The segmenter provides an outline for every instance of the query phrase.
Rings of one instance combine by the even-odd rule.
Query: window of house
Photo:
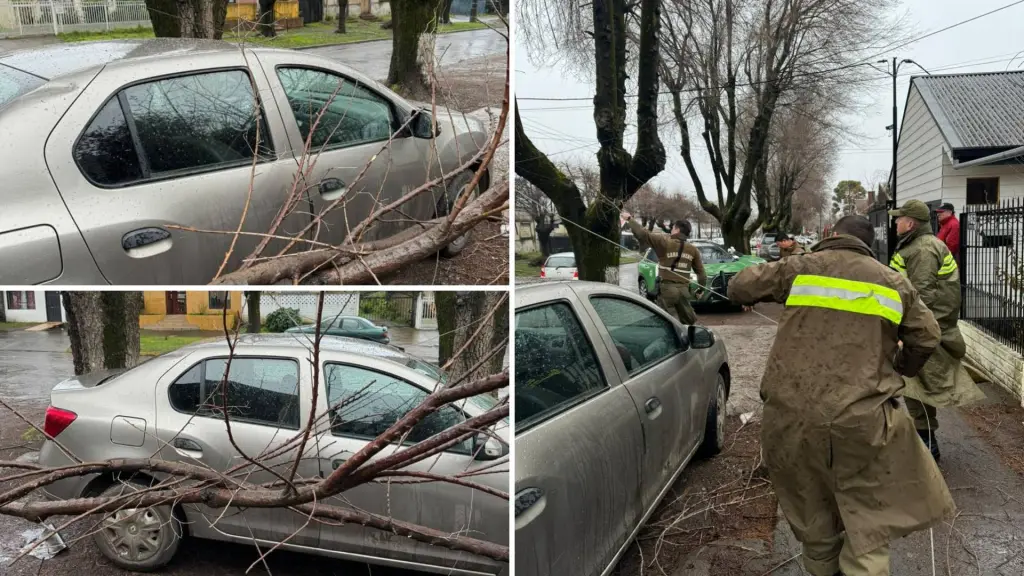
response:
[[[229,70],[169,78],[128,87],[107,102],[76,144],[73,154],[85,175],[98,185],[120,185],[153,177],[169,176],[181,173],[244,165],[251,162],[256,149],[262,158],[272,155],[267,126],[255,98],[248,73],[240,70]]]
[[[32,310],[36,309],[35,298],[35,293],[32,291],[21,291],[23,292],[8,291],[6,294],[7,309],[12,310]]]
[[[989,205],[998,203],[999,177],[993,177],[991,178],[968,178],[966,181],[966,204],[971,205]]]
[[[228,297],[226,291],[212,291],[208,293],[209,303],[208,307],[212,310],[222,310],[228,307]]]
[[[428,395],[426,390],[405,381],[383,373],[359,367],[327,362],[324,367],[327,394],[331,417],[331,429],[333,434],[368,439],[377,438],[410,411],[420,405]],[[461,423],[466,419],[461,411],[451,406],[443,406],[420,421],[405,438],[408,443],[420,442]],[[470,453],[472,442],[468,439],[453,448],[457,452]]]
[[[236,357],[232,359],[227,384],[228,397],[227,403],[230,420],[298,430],[300,421],[298,379],[298,365],[294,360],[267,358]],[[222,385],[227,364],[227,358],[212,358],[192,367],[181,376],[169,387],[168,396],[171,405],[180,412],[209,417],[219,417],[223,412],[224,401]]]
[[[394,125],[394,115],[389,101],[349,79],[319,70],[283,67],[278,69],[278,75],[288,99],[303,139],[308,139],[311,128],[316,125],[310,144],[314,148],[327,147],[345,147],[386,140],[391,137]]]
[[[594,350],[572,308],[564,302],[557,302],[515,313],[515,398],[517,431],[549,419],[593,397],[607,388]]]
[[[632,375],[670,356],[683,351],[675,326],[665,318],[650,308],[636,303],[613,297],[602,297],[596,296],[589,299],[601,321],[607,329],[628,371]]]

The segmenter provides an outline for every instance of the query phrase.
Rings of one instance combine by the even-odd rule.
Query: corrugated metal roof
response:
[[[936,120],[947,141],[952,148],[990,148],[1013,147],[1024,145],[1024,72],[1009,72],[939,75],[916,77],[912,80]]]

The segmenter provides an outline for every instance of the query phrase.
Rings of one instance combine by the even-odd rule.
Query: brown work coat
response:
[[[627,222],[630,229],[638,241],[654,249],[659,261],[660,276],[663,283],[679,283],[689,286],[692,281],[690,275],[691,271],[697,275],[697,282],[702,288],[708,284],[705,271],[699,251],[696,247],[686,241],[686,237],[679,237],[650,231],[632,219]]]
[[[893,539],[936,524],[952,513],[955,507],[940,471],[915,432],[912,420],[896,400],[905,385],[899,373],[914,374],[940,343],[939,326],[907,279],[872,258],[870,248],[853,236],[836,236],[819,242],[808,255],[745,268],[729,284],[728,296],[732,302],[747,305],[768,301],[787,303],[760,387],[764,406],[762,436],[766,465],[781,506],[799,540],[814,543],[845,530],[856,554],[868,553]],[[874,284],[882,289],[863,293],[860,302],[866,307],[890,289],[898,294],[899,303],[892,298],[889,310],[903,308],[898,324],[891,318],[798,303],[796,283],[820,277]],[[848,291],[845,298],[824,296],[820,301],[838,305],[852,305]]]
[[[779,251],[780,253],[780,259],[788,257],[794,255],[801,255],[806,253],[805,249],[795,242],[791,247],[788,248],[780,247]]]

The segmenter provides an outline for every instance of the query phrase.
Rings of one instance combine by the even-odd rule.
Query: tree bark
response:
[[[146,0],[146,5],[156,37],[165,37],[221,39],[226,18],[228,0]]]
[[[338,0],[339,4],[338,24],[336,33],[343,34],[347,33],[346,26],[348,15],[348,0]]]
[[[265,37],[276,37],[274,10],[276,0],[259,0],[259,27],[261,34]]]
[[[260,305],[262,292],[257,291],[249,291],[245,293],[248,319],[247,328],[247,333],[259,333],[261,330],[261,316]]]
[[[143,297],[141,292],[102,292],[100,301],[103,309],[103,351],[104,367],[110,369],[131,368],[138,364],[140,352],[140,331],[139,318],[143,305]]]
[[[67,324],[75,374],[79,375],[102,369],[104,365],[103,342],[104,338],[103,321],[103,312],[100,292],[63,292],[62,296],[67,318]]]
[[[504,292],[435,292],[435,304],[437,308],[438,326],[441,337],[439,349],[439,363],[442,367],[451,360],[447,373],[456,380],[465,376],[471,381],[477,378],[502,371],[503,354],[497,353],[474,370],[471,369],[508,336],[508,302]],[[482,321],[504,297],[505,301],[486,321]],[[480,334],[470,343],[466,344],[478,329]]]
[[[398,91],[408,95],[420,94],[426,91],[427,81],[423,73],[422,62],[423,56],[420,49],[420,37],[423,32],[432,33],[436,32],[436,20],[433,16],[436,2],[423,0],[391,0],[392,18],[392,51],[387,84]]]

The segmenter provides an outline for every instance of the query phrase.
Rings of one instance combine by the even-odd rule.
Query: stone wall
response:
[[[968,358],[993,377],[995,383],[1007,390],[1024,403],[1024,357],[1003,344],[970,322],[960,321],[959,327],[967,344],[967,352]]]

